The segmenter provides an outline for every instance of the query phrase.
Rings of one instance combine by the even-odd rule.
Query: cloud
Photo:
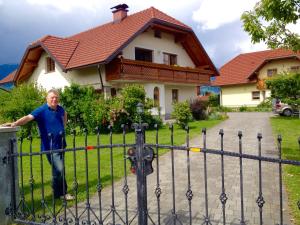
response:
[[[259,51],[266,50],[268,48],[266,44],[262,42],[260,43],[255,44],[251,43],[251,42],[250,38],[247,38],[247,39],[239,41],[240,42],[235,43],[234,47],[236,50],[237,51],[241,53],[245,53]]]
[[[258,0],[242,0],[244,1],[236,0],[202,0],[199,9],[193,12],[193,20],[200,24],[201,28],[204,30],[209,30],[216,29],[223,25],[239,20],[243,12],[252,9],[257,1]]]

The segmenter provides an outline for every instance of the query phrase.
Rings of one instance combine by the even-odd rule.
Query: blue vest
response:
[[[37,123],[39,128],[41,139],[41,150],[44,151],[52,149],[61,149],[66,147],[65,137],[64,139],[63,137],[63,143],[62,140],[62,136],[59,134],[62,132],[64,138],[65,133],[64,124],[64,117],[65,111],[62,107],[58,105],[56,111],[51,108],[46,104],[44,104],[36,109],[30,113],[34,118],[34,119]],[[52,138],[49,138],[48,134],[52,133]],[[52,140],[52,145],[51,143]]]

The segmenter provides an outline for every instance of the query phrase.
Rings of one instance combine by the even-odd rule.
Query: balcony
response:
[[[162,82],[183,83],[200,85],[209,84],[210,82],[210,76],[214,75],[213,71],[208,69],[208,66],[200,68],[192,68],[176,66],[172,66],[161,64],[154,63],[150,62],[138,61],[126,59],[115,59],[110,63],[106,65],[106,77],[107,81],[125,80],[144,81]]]

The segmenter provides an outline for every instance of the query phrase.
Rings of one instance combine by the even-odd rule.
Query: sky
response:
[[[215,65],[218,68],[239,54],[267,49],[266,45],[263,43],[253,45],[248,34],[243,29],[240,19],[241,14],[245,11],[251,10],[258,0],[167,0],[125,0],[121,1],[111,0],[0,0],[0,64],[5,64],[20,63],[23,55],[28,45],[38,39],[48,34],[61,37],[66,37],[105,23],[111,22],[112,18],[111,7],[119,4],[126,3],[129,7],[128,15],[143,10],[152,6],[179,20],[192,28]]]

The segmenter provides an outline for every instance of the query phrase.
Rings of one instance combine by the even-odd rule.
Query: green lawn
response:
[[[27,205],[31,210],[34,206],[35,211],[41,212],[42,181],[41,180],[41,159],[39,155],[31,157],[27,156],[22,157],[23,165],[23,176],[25,199]],[[86,170],[85,151],[76,151],[76,174],[78,182],[78,197],[79,201],[83,201],[86,197]],[[88,150],[88,182],[90,195],[97,193],[98,175],[98,170],[97,149]],[[104,187],[111,184],[111,165],[110,148],[100,149],[100,163],[101,183]],[[124,148],[113,148],[113,161],[114,179],[117,180],[124,176]],[[44,188],[46,204],[51,208],[52,207],[51,168],[45,156],[43,157],[44,177]],[[67,182],[69,186],[69,192],[72,193],[74,180],[74,173],[75,169],[74,164],[74,152],[67,152],[65,158],[66,172]],[[211,120],[207,121],[198,121],[190,123],[190,139],[201,133],[203,127],[209,128],[223,121],[221,120]],[[181,129],[176,124],[174,127],[174,145],[180,145],[186,142],[186,131]],[[170,144],[170,132],[169,127],[165,126],[159,130],[159,144]],[[147,143],[155,143],[156,131],[151,130],[146,132],[146,137]],[[123,139],[122,134],[113,134],[112,138],[113,144],[123,144]],[[30,161],[32,161],[32,170],[34,183],[33,186],[34,199],[32,202],[30,179]],[[97,135],[88,135],[88,145],[97,146]],[[134,143],[135,137],[133,132],[126,134],[126,143],[130,144]],[[84,136],[78,136],[76,139],[76,147],[80,147],[84,146],[85,142]],[[109,135],[105,134],[100,136],[100,144],[109,144]],[[33,152],[39,152],[39,140],[34,138],[32,145]],[[22,148],[23,153],[29,152],[30,146],[28,140],[24,140]],[[67,140],[68,148],[72,148],[73,141],[72,136],[67,136]],[[127,159],[127,173],[128,171],[129,163]],[[60,205],[62,201],[57,201],[56,204]],[[21,181],[21,174],[19,170],[19,176]],[[160,150],[160,154],[166,150]]]
[[[271,118],[271,122],[274,134],[277,138],[278,133],[282,135],[282,156],[284,159],[295,160],[300,161],[300,150],[298,142],[298,138],[300,137],[300,119],[296,117],[297,118],[291,118],[278,117],[274,118]],[[296,225],[300,225],[300,211],[297,206],[297,201],[300,201],[300,166],[284,166],[284,181],[287,189],[289,201],[290,208]]]

